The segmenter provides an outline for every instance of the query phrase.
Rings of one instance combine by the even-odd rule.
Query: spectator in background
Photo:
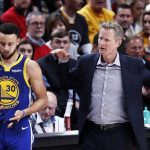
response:
[[[131,5],[125,4],[122,4],[118,5],[116,13],[115,20],[120,26],[121,24],[121,26],[123,29],[126,36],[126,32],[130,27],[133,21],[133,17],[132,10],[130,6]]]
[[[143,29],[142,32],[139,33],[139,34],[144,40],[144,47],[147,48],[148,47],[150,32],[150,11],[147,11],[143,13],[142,21],[143,25]]]
[[[63,4],[61,8],[53,13],[48,17],[48,21],[53,15],[60,15],[64,21],[65,24],[67,28],[70,33],[71,37],[71,41],[76,47],[77,50],[78,48],[78,53],[83,54],[91,53],[92,46],[89,42],[88,35],[88,27],[86,21],[84,17],[76,13],[82,6],[83,4],[83,0],[63,0]]]
[[[45,34],[45,40],[48,41],[49,41],[52,31],[55,31],[53,30],[60,28],[68,30],[67,29],[67,28],[63,19],[61,16],[62,15],[57,14],[59,15],[55,14],[57,15],[51,15],[51,18],[50,16],[47,20],[46,18]]]
[[[147,57],[147,52],[145,50],[144,46],[144,42],[143,38],[138,35],[134,36],[128,40],[126,48],[126,54],[130,56],[142,58],[143,62],[146,66],[149,70],[150,68],[150,59],[148,55]]]
[[[35,134],[45,133],[62,132],[66,131],[64,122],[64,118],[60,118],[60,117],[55,115],[55,114],[57,107],[57,98],[55,94],[49,91],[47,91],[48,103],[48,104],[45,108],[41,110],[37,113],[36,114],[32,114],[31,120],[32,124],[33,132]]]
[[[118,49],[118,52],[125,54],[126,42],[127,44],[128,37],[126,36],[126,32],[130,27],[133,21],[132,11],[130,5],[126,4],[121,4],[119,5],[118,5],[116,13],[115,20],[123,29],[125,34],[124,35],[123,41]]]
[[[0,18],[2,22],[10,22],[16,24],[20,30],[20,38],[24,38],[26,35],[27,30],[26,23],[26,16],[28,12],[31,2],[31,0],[14,0],[13,6],[9,8],[6,12],[4,12]]]
[[[55,30],[59,29],[66,30],[67,32],[67,28],[64,21],[60,15],[52,15],[46,22],[46,36],[48,40],[45,45],[44,45],[38,50],[44,49],[48,49],[48,51],[51,51],[52,47],[51,49],[51,33]],[[71,53],[71,58],[76,59],[77,59],[78,55],[77,53],[77,49],[75,45],[71,42],[70,44],[69,51],[70,55]]]
[[[34,48],[34,52],[33,59],[36,60],[40,57],[45,56],[47,53],[47,51],[43,49],[42,51],[38,51],[38,47],[39,49],[43,44],[44,46],[45,42],[43,38],[42,38],[45,32],[45,15],[40,12],[33,12],[29,13],[26,19],[27,27],[27,31],[26,38],[33,44]]]
[[[136,35],[137,36],[134,36],[128,40],[126,48],[126,54],[130,56],[135,57],[142,58],[143,59],[145,54],[144,47],[144,42],[142,38],[140,36]],[[145,63],[144,59],[143,62]]]
[[[63,87],[60,81],[59,71],[58,70],[57,65],[56,65],[54,60],[49,56],[52,54],[48,54],[48,55],[38,60],[38,62],[41,68],[43,75],[44,81],[45,79],[45,84],[47,88],[47,90],[54,92],[57,95],[58,99],[58,107],[59,113],[58,115],[62,117],[64,116],[64,111],[65,113],[66,106],[69,96],[69,94],[68,89],[64,88]],[[54,30],[51,35],[51,46],[52,50],[59,49],[61,48],[67,52],[70,46],[70,36],[68,32],[66,30],[62,29],[56,29],[58,30]],[[71,68],[75,67],[77,61],[71,58],[69,60],[69,68]]]
[[[50,47],[54,50],[58,48],[63,49],[64,49],[69,53],[71,58],[76,59],[77,59],[77,53],[73,51],[72,50],[74,49],[70,49],[71,41],[71,37],[69,32],[67,31],[65,30],[67,29],[56,29],[52,32],[50,40]],[[67,45],[69,45],[69,47],[64,47]],[[69,37],[69,41],[68,39]]]
[[[20,42],[18,46],[18,53],[26,56],[32,59],[34,50],[34,48],[32,44],[29,40],[25,39],[21,41]]]
[[[132,35],[134,35],[142,31],[142,16],[144,11],[145,5],[144,1],[142,0],[134,0],[131,2],[131,6],[133,17],[133,22],[131,26],[132,28],[131,29]]]
[[[79,14],[85,17],[86,20],[88,25],[88,35],[91,43],[93,43],[94,36],[99,32],[99,28],[100,24],[106,21],[112,21],[114,16],[114,12],[111,11],[105,8],[104,9],[105,4],[105,0],[100,1],[100,2],[96,0],[88,0],[88,4],[86,5],[78,11]]]

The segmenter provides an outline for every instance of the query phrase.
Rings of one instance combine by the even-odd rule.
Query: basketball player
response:
[[[47,99],[46,90],[43,83],[41,71],[37,63],[27,58],[22,55],[18,54],[17,50],[17,46],[19,43],[19,31],[16,25],[9,23],[5,23],[0,26],[0,105],[2,109],[0,111],[0,150],[31,150],[32,148],[32,144],[33,138],[29,120],[29,115],[42,109],[47,105]],[[37,97],[36,102],[32,103],[31,98],[31,87]]]

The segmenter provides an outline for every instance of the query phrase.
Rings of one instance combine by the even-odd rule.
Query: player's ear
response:
[[[19,38],[17,38],[17,47],[19,44],[21,39]]]

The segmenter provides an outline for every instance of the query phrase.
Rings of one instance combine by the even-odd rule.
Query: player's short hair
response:
[[[15,24],[11,23],[4,23],[0,25],[0,33],[7,34],[15,34],[18,38],[19,36],[20,30],[19,29]]]

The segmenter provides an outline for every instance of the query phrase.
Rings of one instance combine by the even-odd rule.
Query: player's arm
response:
[[[42,73],[40,68],[38,64],[34,61],[30,60],[29,61],[27,64],[27,75],[29,79],[29,82],[33,91],[36,96],[37,99],[34,102],[31,107],[25,109],[24,112],[25,110],[25,115],[29,115],[40,110],[41,109],[42,109],[47,106],[48,101],[47,97],[46,90],[42,77]]]
[[[42,73],[40,68],[38,64],[35,61],[29,60],[27,64],[27,77],[28,79],[32,89],[35,94],[37,99],[34,102],[30,107],[26,108],[23,110],[17,110],[14,115],[14,117],[9,120],[11,121],[15,120],[20,121],[20,119],[33,113],[39,111],[39,110],[44,108],[47,105],[48,101],[47,97],[46,90],[42,77]],[[14,124],[11,124],[7,127],[10,127]]]

